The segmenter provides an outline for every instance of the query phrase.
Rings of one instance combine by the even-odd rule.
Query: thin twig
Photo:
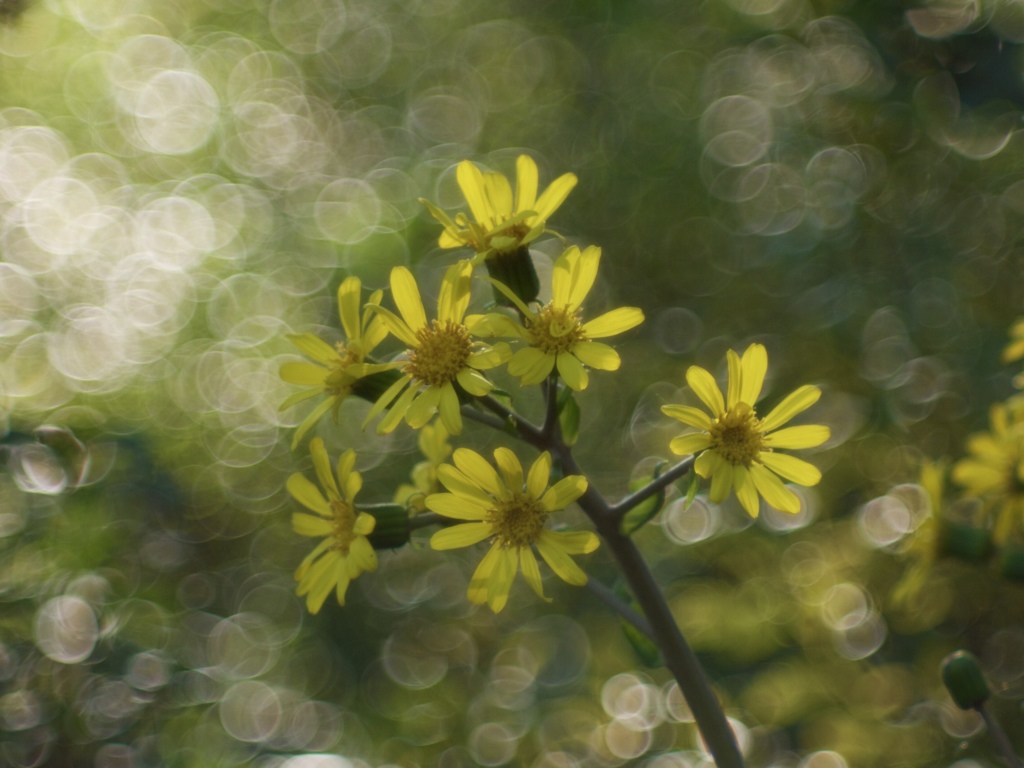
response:
[[[463,405],[460,410],[464,417],[490,427],[498,431],[504,431],[505,427],[505,423],[491,414],[481,412],[470,405]]]
[[[653,641],[652,631],[649,623],[645,617],[636,611],[623,601],[610,589],[602,583],[590,577],[586,584],[586,588],[603,603],[617,613],[623,619],[634,626],[638,630]]]
[[[620,519],[630,510],[644,500],[688,473],[694,464],[694,457],[690,456],[681,461],[653,479],[645,486],[623,498],[615,504],[609,507],[609,513],[612,517]]]
[[[444,517],[432,512],[422,512],[414,516],[409,519],[409,530],[415,530],[428,527],[435,525],[441,525],[443,526],[450,525],[454,522],[452,519]]]
[[[976,709],[982,717],[986,725],[992,740],[1001,754],[1005,763],[1011,768],[1019,768],[1023,765],[1020,759],[1014,751],[1007,734],[989,710],[986,704],[982,703]]]

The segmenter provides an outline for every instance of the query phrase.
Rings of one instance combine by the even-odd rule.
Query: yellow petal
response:
[[[361,293],[361,283],[358,277],[349,277],[340,284],[337,292],[337,296],[340,320],[345,331],[347,338],[351,340],[359,340],[361,331],[359,314]]]
[[[382,417],[377,426],[376,430],[379,435],[387,434],[393,431],[406,415],[413,400],[420,390],[416,385],[407,388],[391,406],[389,411]]]
[[[577,586],[582,586],[586,584],[588,579],[586,573],[577,565],[560,545],[559,540],[550,536],[548,531],[543,531],[536,544],[538,550],[545,561],[558,576],[568,583]]]
[[[483,175],[485,193],[493,216],[490,227],[494,227],[500,224],[503,219],[507,219],[513,215],[513,194],[508,179],[502,174],[494,172],[488,172]]]
[[[724,460],[720,454],[716,451],[705,451],[695,461],[694,468],[697,474],[701,477],[706,479],[712,476]]]
[[[588,338],[605,338],[622,333],[638,326],[645,320],[644,315],[641,309],[633,307],[621,307],[604,314],[584,324],[582,329]]]
[[[310,443],[310,452],[316,473],[321,486],[327,493],[329,498],[340,499],[341,495],[333,474],[328,456],[322,438],[314,438]]]
[[[540,500],[541,506],[546,510],[550,512],[563,509],[584,494],[588,486],[587,479],[581,475],[571,475],[563,478],[550,488]]]
[[[503,447],[498,447],[494,452],[495,462],[500,470],[507,488],[514,492],[519,492],[523,487],[524,474],[522,466],[514,452],[507,448]]]
[[[598,537],[593,531],[549,531],[545,530],[541,536],[548,539],[556,546],[571,555],[588,554],[596,550],[600,542]]]
[[[459,384],[465,391],[471,395],[479,397],[488,394],[495,386],[481,374],[474,370],[468,369],[463,369],[457,373],[456,378]]]
[[[580,256],[580,252],[578,246],[570,246],[555,261],[552,271],[552,296],[551,305],[561,308],[569,305],[569,298],[573,285],[576,269]]]
[[[550,473],[552,462],[550,453],[544,450],[533,463],[531,467],[526,481],[528,494],[534,499],[540,499],[547,488],[550,477]]]
[[[293,498],[308,509],[327,518],[333,518],[333,514],[328,503],[320,491],[310,480],[300,473],[294,473],[287,480],[286,487]]]
[[[446,517],[462,520],[481,521],[486,518],[492,504],[478,499],[472,499],[453,493],[439,493],[426,496],[424,503],[428,509]]]
[[[463,425],[458,397],[453,387],[449,382],[440,387],[441,393],[438,405],[440,420],[451,435],[460,435]]]
[[[288,362],[281,366],[279,372],[281,379],[288,383],[306,386],[323,386],[329,370],[321,366],[306,362]]]
[[[481,488],[462,472],[451,464],[441,464],[437,470],[437,475],[444,487],[455,494],[468,499],[475,500],[486,509],[493,505],[493,499]]]
[[[492,212],[486,194],[483,174],[475,164],[468,160],[463,160],[457,167],[456,175],[459,186],[476,221],[480,223],[486,229],[490,229],[493,225]]]
[[[526,155],[520,155],[517,160],[515,213],[534,210],[538,186],[538,169],[532,158]]]
[[[322,386],[315,386],[314,388],[302,390],[294,393],[284,400],[279,407],[279,411],[283,411],[299,403],[325,393]]]
[[[687,425],[706,431],[710,430],[712,423],[711,418],[704,412],[694,407],[673,404],[662,406],[661,410],[664,414],[681,422]]]
[[[764,465],[783,478],[804,486],[814,486],[821,480],[821,471],[807,462],[792,456],[777,453],[761,452],[760,460]]]
[[[438,320],[442,323],[448,322],[460,324],[468,306],[470,298],[471,277],[473,268],[470,260],[462,260],[450,266],[446,271],[439,290],[438,309]]]
[[[374,306],[373,310],[384,328],[390,332],[410,348],[416,348],[420,342],[414,331],[406,322],[386,308]]]
[[[519,551],[520,565],[522,571],[528,583],[538,596],[546,601],[550,602],[550,599],[545,597],[543,590],[541,574],[535,557],[531,548],[527,547],[521,547]]]
[[[526,347],[515,352],[509,361],[508,372],[512,375],[520,378],[520,383],[524,386],[529,386],[543,381],[553,370],[555,363],[555,356],[532,347]]]
[[[744,466],[736,466],[734,470],[734,486],[736,491],[736,495],[741,504],[751,517],[757,517],[759,513],[760,505],[757,488],[748,471]]]
[[[711,486],[709,494],[710,500],[715,503],[720,503],[725,500],[733,486],[734,470],[734,465],[727,460],[722,459],[717,465],[711,475]],[[717,455],[717,451],[705,451],[701,457],[711,454]]]
[[[517,550],[513,548],[500,548],[495,566],[488,583],[488,591],[487,602],[492,611],[496,613],[501,611],[506,604],[514,579],[518,563]]]
[[[740,401],[744,402],[751,406],[755,404],[761,393],[767,369],[767,355],[765,347],[760,344],[751,344],[744,353],[742,359],[742,387],[740,393]]]
[[[800,426],[784,428],[767,435],[763,438],[763,443],[766,447],[792,449],[799,449],[817,447],[829,439],[830,431],[828,427],[817,425]]]
[[[765,467],[753,463],[750,468],[749,473],[758,490],[768,504],[781,511],[794,514],[800,511],[800,502],[796,494],[782,484],[781,480]]]
[[[427,325],[426,317],[418,287],[412,274],[407,268],[400,266],[392,269],[390,282],[394,301],[402,317],[414,334]],[[388,326],[395,333],[394,327]]]
[[[487,601],[489,584],[497,566],[502,549],[499,545],[495,544],[489,550],[479,564],[471,578],[466,597],[475,604],[481,604]]]
[[[818,387],[811,385],[804,385],[789,395],[764,418],[761,425],[762,432],[772,431],[811,406],[820,398],[821,391]]]
[[[334,347],[328,344],[318,337],[309,333],[303,334],[290,334],[286,337],[304,354],[320,363],[327,364],[338,359],[338,354]]]
[[[728,380],[726,398],[726,405],[730,410],[739,402],[742,385],[742,364],[741,359],[737,353],[731,349],[727,351],[728,375]]]
[[[611,371],[618,370],[621,364],[621,360],[617,352],[611,346],[598,342],[585,341],[575,345],[571,354],[584,364],[599,370]]]
[[[533,207],[539,220],[547,220],[562,204],[577,183],[577,176],[568,172],[552,182],[542,194]]]
[[[589,246],[579,254],[579,258],[575,260],[568,296],[568,304],[571,312],[580,307],[592,288],[597,276],[601,255],[601,249],[596,246]]]
[[[712,441],[709,435],[705,433],[690,433],[673,438],[670,442],[669,448],[674,454],[683,456],[695,454],[708,448],[712,445]]]
[[[407,423],[414,429],[419,429],[428,423],[436,411],[441,395],[441,389],[437,387],[428,387],[417,397],[411,403],[405,417]]]
[[[589,376],[583,365],[577,358],[567,352],[556,356],[556,362],[559,373],[569,387],[576,391],[580,391],[584,389],[588,386]]]
[[[686,381],[694,392],[709,409],[713,417],[717,417],[725,412],[725,406],[721,391],[710,373],[704,369],[696,366],[691,366],[686,373]]]
[[[409,384],[412,377],[408,375],[404,375],[387,389],[378,399],[365,418],[361,428],[365,428],[373,418],[383,411],[398,395],[402,388]]]
[[[471,522],[442,529],[433,534],[430,540],[430,547],[436,550],[445,550],[470,546],[474,545],[486,539],[493,534],[493,527],[491,523],[485,522]]]
[[[323,537],[330,536],[333,531],[333,523],[325,518],[302,513],[293,513],[292,518],[292,526],[294,531],[300,535],[314,537]]]
[[[468,361],[468,365],[473,368],[479,370],[489,370],[505,362],[510,359],[512,355],[510,347],[504,342],[499,342],[493,346],[477,350],[472,353]]]
[[[469,448],[459,448],[454,451],[453,458],[456,467],[461,471],[473,482],[492,496],[501,499],[508,498],[508,493],[501,481],[496,470],[479,454]]]
[[[291,450],[295,451],[299,443],[305,435],[337,400],[337,398],[327,398],[316,407],[297,427],[292,441]]]

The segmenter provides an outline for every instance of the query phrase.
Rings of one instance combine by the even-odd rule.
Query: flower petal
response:
[[[633,307],[621,307],[604,314],[584,324],[582,329],[588,338],[604,338],[619,334],[636,327],[642,323],[645,318],[641,309]]]
[[[448,322],[460,324],[469,304],[470,297],[471,277],[473,269],[471,261],[467,260],[462,260],[450,266],[446,271],[440,288],[438,302],[438,320],[442,323]]]
[[[714,503],[720,503],[725,500],[733,486],[734,472],[734,465],[728,460],[722,459],[715,468],[711,475],[711,486],[709,494],[710,500]],[[716,451],[706,451],[701,457],[711,454],[718,455]]]
[[[754,463],[750,468],[749,473],[757,488],[768,504],[781,511],[794,514],[800,512],[800,501],[794,492],[785,487],[779,478],[765,467]]]
[[[543,558],[555,573],[567,583],[577,586],[584,586],[588,580],[586,573],[574,562],[566,551],[561,547],[558,539],[551,536],[549,531],[542,531],[541,535],[536,543],[537,548]]]
[[[455,464],[469,479],[494,497],[501,499],[508,498],[508,493],[497,472],[481,455],[468,448],[459,448],[454,451],[453,458]]]
[[[785,479],[803,486],[814,486],[820,481],[822,476],[819,469],[807,462],[795,457],[783,454],[768,452],[761,452],[760,457],[761,463],[780,476]]]
[[[717,417],[725,412],[725,405],[721,391],[710,373],[704,369],[697,366],[691,366],[686,372],[686,381],[693,391],[710,410],[712,417]]]
[[[323,537],[330,536],[333,531],[333,523],[323,517],[319,517],[303,513],[293,513],[292,518],[292,526],[294,531],[300,535],[314,537]]]
[[[414,334],[427,325],[425,312],[416,281],[411,272],[403,266],[399,266],[392,269],[390,281],[394,301],[403,319]],[[395,333],[394,327],[388,326]]]
[[[747,468],[738,464],[734,469],[734,476],[733,480],[737,498],[740,503],[750,516],[755,518],[759,515],[760,501],[757,488]]]
[[[299,424],[293,437],[291,448],[294,451],[303,437],[317,422],[329,408],[338,401],[338,398],[332,397],[324,400]]]
[[[323,387],[326,378],[330,371],[322,366],[306,362],[286,362],[280,367],[279,372],[281,379],[288,383],[306,386],[318,386]]]
[[[310,480],[300,473],[294,473],[287,480],[286,487],[293,498],[308,509],[321,515],[326,518],[333,518],[333,513],[328,503],[318,488]]]
[[[552,182],[542,194],[533,207],[539,220],[547,220],[562,204],[577,183],[577,177],[571,173],[567,173]]]
[[[684,456],[689,455],[693,455],[708,448],[712,445],[712,440],[708,434],[695,432],[682,435],[672,439],[669,445],[670,449],[674,454]]]
[[[333,473],[323,440],[319,437],[313,439],[310,443],[310,452],[316,473],[321,486],[326,492],[329,498],[340,499],[341,495]]]
[[[555,355],[546,353],[533,347],[526,347],[515,352],[509,362],[508,370],[511,375],[519,377],[521,385],[527,386],[539,383],[545,379],[553,370],[555,363]]]
[[[574,310],[580,307],[596,281],[601,255],[601,249],[596,246],[589,246],[580,253],[578,258],[574,259],[571,274],[571,280],[567,298],[569,310]]]
[[[411,403],[405,417],[407,423],[414,429],[420,429],[431,419],[436,411],[441,395],[441,388],[432,386],[427,388],[417,397]]]
[[[436,550],[445,550],[472,546],[486,539],[493,534],[493,527],[491,523],[485,522],[471,522],[457,525],[439,530],[433,534],[429,542],[431,547]]]
[[[495,367],[506,361],[512,356],[510,347],[504,342],[499,342],[493,346],[481,348],[471,353],[468,361],[468,365],[473,368],[479,370],[487,370]]]
[[[731,409],[739,402],[742,383],[742,366],[741,359],[735,351],[731,349],[727,351],[728,379],[726,397],[726,404],[727,408]]]
[[[621,359],[619,355],[611,346],[598,342],[585,341],[575,345],[572,354],[584,364],[599,370],[611,371],[618,370],[621,365]]]
[[[488,582],[488,604],[494,613],[500,612],[505,607],[514,579],[518,563],[517,550],[513,548],[503,548],[498,549],[495,567]]]
[[[516,174],[515,213],[534,210],[538,186],[538,172],[536,164],[532,158],[527,155],[521,155],[517,158],[516,167]]]
[[[596,550],[601,542],[598,537],[593,531],[545,531],[542,536],[550,540],[559,548],[571,555],[588,554]]]
[[[426,496],[424,503],[428,509],[443,516],[461,520],[480,521],[485,520],[493,503],[474,498],[469,498],[453,493],[439,493]]]
[[[494,216],[490,225],[492,228],[500,225],[503,219],[507,219],[513,215],[513,196],[511,187],[507,177],[503,174],[495,172],[488,172],[483,174],[484,189],[492,212]]]
[[[464,369],[457,372],[456,379],[459,384],[468,394],[479,397],[487,394],[495,387],[486,377],[474,370],[470,369]]]
[[[488,585],[497,565],[502,549],[498,544],[493,544],[478,565],[471,578],[466,597],[474,604],[481,604],[487,601]]]
[[[762,432],[768,432],[774,430],[814,404],[820,397],[821,391],[818,387],[811,385],[804,385],[790,394],[763,419],[761,426]]]
[[[475,483],[460,470],[450,464],[441,464],[437,470],[437,476],[446,489],[459,496],[477,501],[485,510],[494,504],[494,499]]]
[[[390,386],[378,399],[369,411],[362,424],[363,430],[374,417],[381,413],[398,395],[402,388],[409,384],[412,377],[408,375],[404,375]]]
[[[805,425],[785,428],[764,436],[763,443],[766,447],[792,449],[800,449],[816,447],[828,440],[830,436],[830,430],[827,426],[815,425]]]
[[[461,434],[463,425],[458,397],[451,383],[446,383],[441,388],[441,393],[438,408],[441,422],[451,435]]]
[[[586,492],[588,485],[587,479],[581,475],[573,475],[562,478],[546,492],[540,500],[541,507],[550,512],[563,509],[571,503],[575,501]]]
[[[414,385],[408,387],[391,406],[389,411],[385,414],[378,423],[376,430],[379,435],[387,434],[391,432],[395,429],[405,416],[413,400],[419,391],[418,387]]]
[[[385,329],[390,332],[410,348],[416,348],[420,342],[413,329],[410,328],[406,321],[402,319],[391,311],[374,304],[372,311],[374,311]]]
[[[538,596],[545,601],[550,602],[550,598],[545,597],[543,590],[542,580],[539,568],[535,557],[531,548],[527,546],[519,548],[519,553],[520,567],[527,582]]]
[[[763,386],[768,364],[766,348],[760,344],[751,344],[744,353],[741,362],[742,368],[740,400],[751,406],[755,404],[761,393]]]
[[[494,452],[495,462],[502,474],[506,487],[514,493],[519,491],[523,488],[524,476],[522,465],[514,452],[507,448],[503,447],[498,447]]]
[[[540,499],[547,488],[550,478],[550,473],[552,462],[550,453],[544,450],[532,464],[527,477],[526,484],[528,494],[534,499]]]
[[[457,167],[456,175],[459,186],[476,221],[483,225],[487,230],[493,226],[492,219],[492,211],[486,195],[483,173],[475,164],[468,160],[463,160]]]
[[[358,277],[347,277],[339,286],[337,294],[339,317],[348,339],[353,340],[360,339],[361,328],[359,315],[361,294],[361,283]]]
[[[581,391],[587,387],[589,380],[589,376],[583,365],[573,354],[563,353],[556,356],[556,362],[559,373],[569,387],[575,391]]]
[[[286,337],[304,354],[320,363],[327,364],[338,359],[337,349],[310,332],[303,334],[290,334]]]
[[[694,407],[681,405],[670,404],[661,407],[662,413],[687,425],[706,431],[710,430],[712,423],[712,419],[704,412]]]

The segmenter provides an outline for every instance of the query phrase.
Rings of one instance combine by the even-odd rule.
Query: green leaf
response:
[[[699,476],[691,469],[689,482],[683,509],[686,510],[692,503],[699,489]]]
[[[661,510],[665,500],[665,492],[663,488],[637,504],[624,515],[620,523],[620,532],[624,535],[630,535],[647,523]],[[655,468],[653,476],[649,477],[645,476],[634,479],[628,484],[629,493],[639,491],[660,475],[667,462],[659,462]]]
[[[569,446],[575,445],[579,435],[580,409],[573,395],[573,391],[566,386],[559,395],[558,404],[559,422],[564,442]]]
[[[624,635],[638,657],[647,667],[655,668],[663,666],[660,652],[656,645],[641,631],[620,616],[619,620]],[[625,602],[634,610],[643,615],[639,605],[621,582],[615,589],[616,595]]]

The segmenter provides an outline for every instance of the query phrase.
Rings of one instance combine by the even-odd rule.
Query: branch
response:
[[[634,610],[617,596],[614,592],[602,583],[589,577],[585,587],[603,603],[617,613],[623,619],[634,626],[638,630],[653,641],[652,630],[649,623],[644,616]]]
[[[623,498],[615,504],[608,507],[608,513],[617,521],[622,519],[628,511],[644,500],[677,480],[689,472],[696,458],[691,456],[684,459],[655,478],[642,488]]]

